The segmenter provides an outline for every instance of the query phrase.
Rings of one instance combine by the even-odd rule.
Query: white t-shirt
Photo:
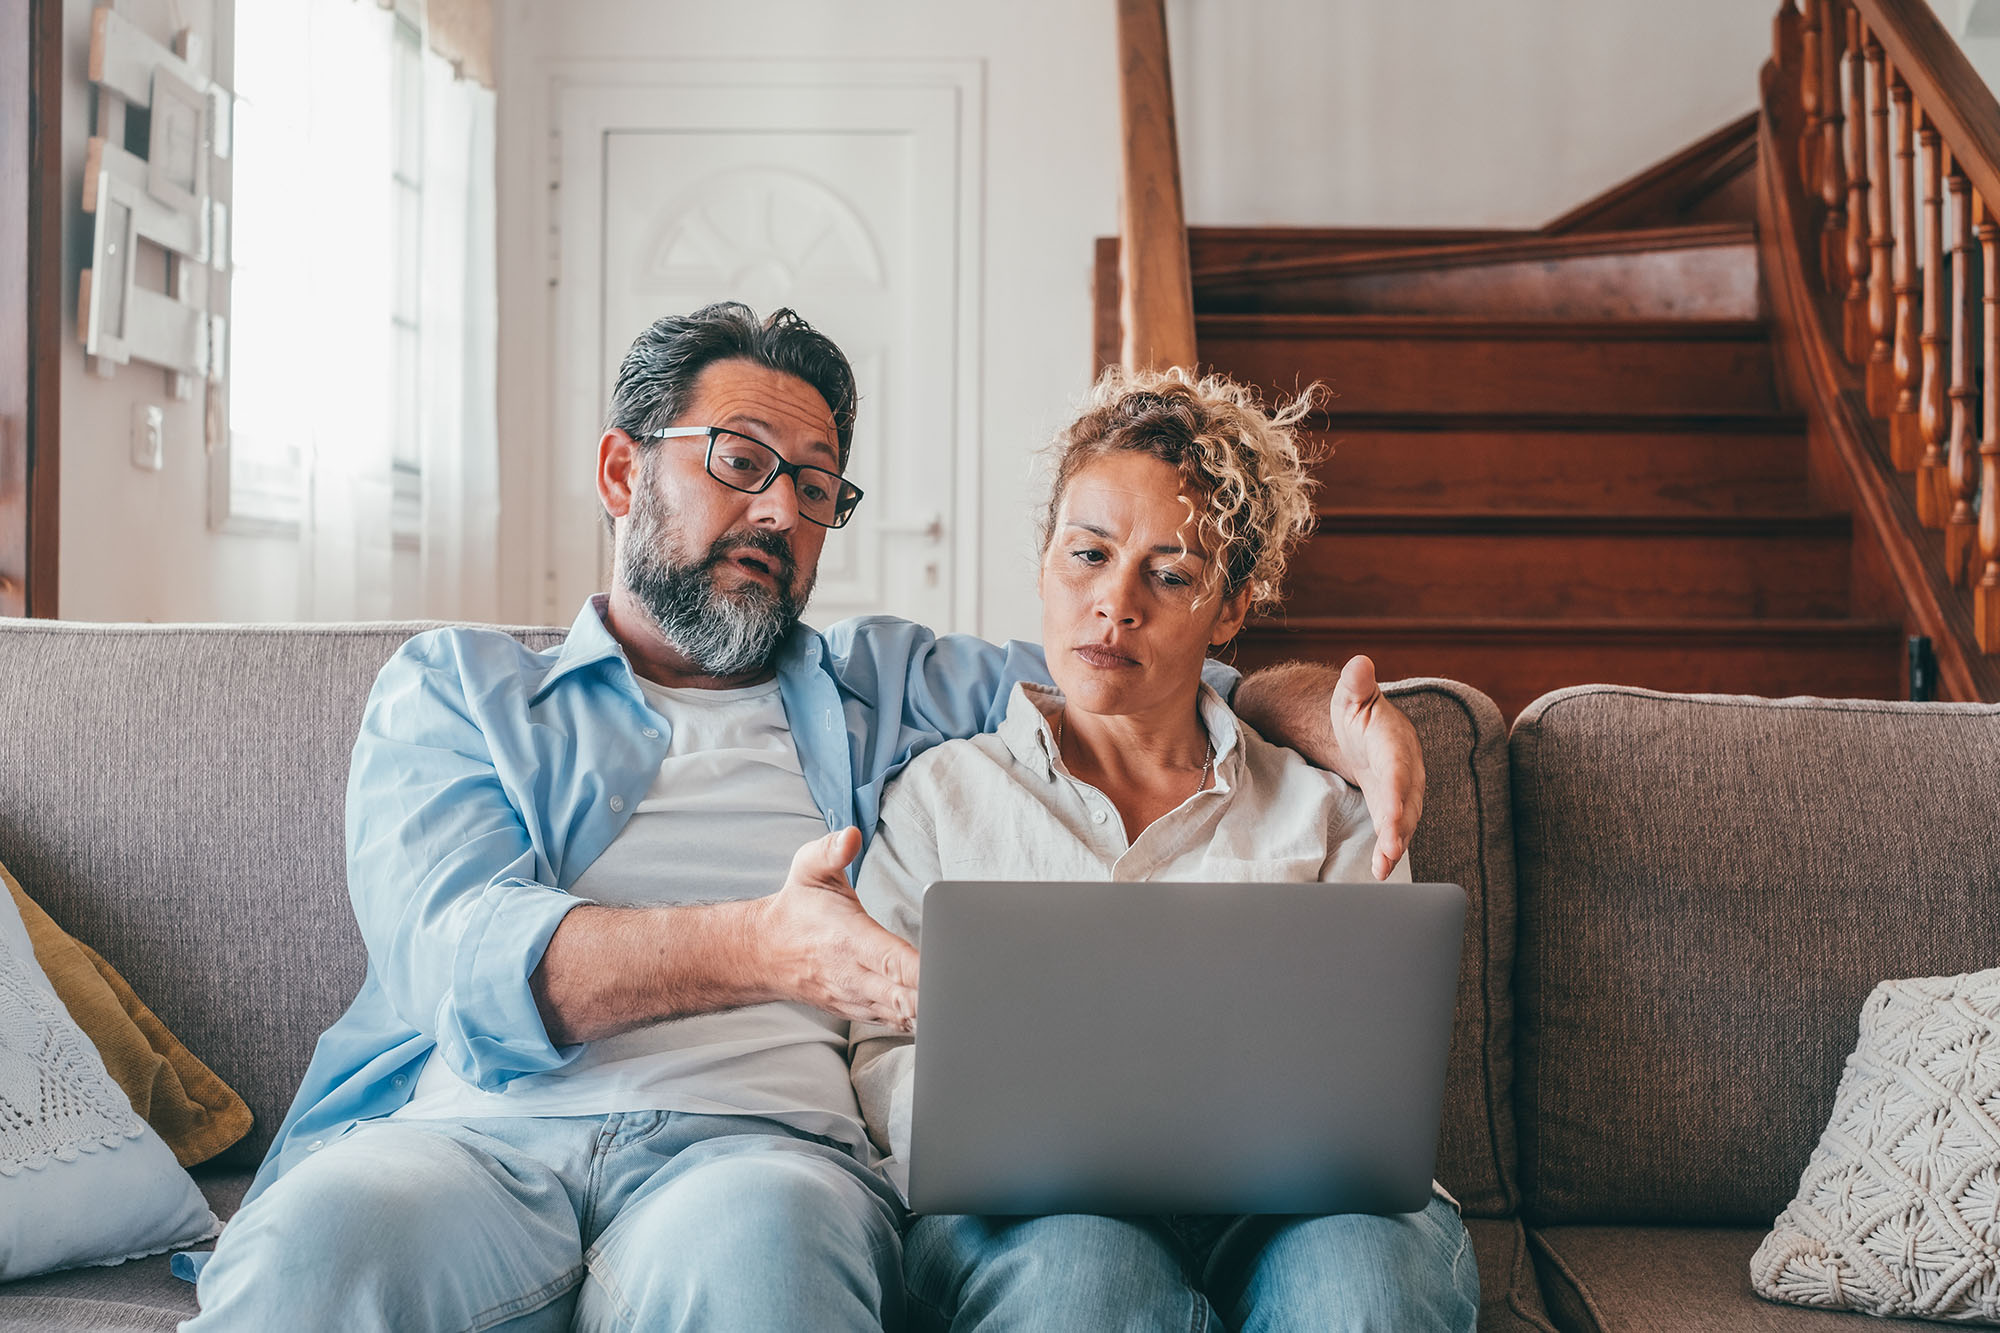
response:
[[[647,795],[612,844],[572,887],[577,896],[609,907],[711,903],[761,897],[781,887],[796,849],[827,832],[826,819],[809,794],[776,681],[730,690],[670,689],[640,680],[647,701],[669,726],[670,748]],[[468,1085],[436,1057],[425,1063],[411,1102],[394,1114],[405,1118],[454,1119],[512,1115],[563,1116],[646,1110],[758,1115],[868,1150],[846,1063],[848,1023],[807,1005],[774,1003],[654,1024],[591,1043],[575,1061],[558,1070],[523,1076],[490,1093]]]

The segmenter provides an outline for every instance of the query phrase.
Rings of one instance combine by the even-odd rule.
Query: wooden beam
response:
[[[62,0],[0,0],[0,615],[55,616],[59,464],[58,433],[61,266],[61,208]]]
[[[1116,0],[1122,133],[1121,270],[1122,359],[1127,368],[1182,366],[1193,368],[1196,360],[1192,291],[1170,75],[1164,0]]]

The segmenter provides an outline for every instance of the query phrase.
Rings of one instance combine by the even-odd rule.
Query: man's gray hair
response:
[[[620,364],[605,424],[633,436],[671,424],[679,417],[702,370],[717,361],[743,359],[801,380],[817,391],[829,407],[837,430],[840,464],[845,469],[851,443],[857,396],[852,367],[838,347],[790,308],[781,308],[762,320],[742,303],[722,301],[689,314],[662,317],[637,337]]]

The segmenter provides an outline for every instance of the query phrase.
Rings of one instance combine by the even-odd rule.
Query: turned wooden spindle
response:
[[[1869,357],[1871,337],[1868,305],[1872,258],[1869,235],[1871,182],[1868,153],[1869,125],[1865,47],[1870,38],[1857,10],[1850,5],[1847,10],[1848,40],[1848,93],[1846,119],[1846,161],[1848,178],[1846,248],[1847,283],[1844,302],[1843,333],[1847,358],[1852,365],[1865,366]]]
[[[1955,161],[1948,181],[1953,230],[1952,260],[1952,344],[1951,425],[1941,506],[1946,512],[1946,567],[1954,586],[1964,586],[1975,533],[1973,503],[1977,486],[1978,429],[1975,418],[1979,395],[1975,377],[1975,349],[1980,291],[1974,284],[1973,199],[1968,179]]]
[[[1798,24],[1800,57],[1799,64],[1801,126],[1798,150],[1801,183],[1808,197],[1816,196],[1818,184],[1821,96],[1820,31],[1823,9],[1822,0],[1802,0],[1801,16]]]
[[[1918,393],[1921,383],[1921,356],[1919,352],[1917,242],[1915,214],[1915,137],[1911,91],[1899,75],[1892,81],[1892,96],[1896,109],[1896,180],[1893,277],[1895,318],[1892,364],[1895,391],[1890,416],[1892,464],[1901,472],[1913,472],[1921,459],[1923,446],[1917,419]]]
[[[1975,548],[1968,553],[1968,575],[1978,573],[1973,582],[1975,633],[1982,653],[2000,652],[2000,252],[2000,230],[1984,197],[1978,199],[1983,265],[1984,322],[1981,336],[1984,392],[1977,484],[1980,497]]]
[[[1951,272],[1951,346],[1950,421],[1945,470],[1936,476],[1941,488],[1937,503],[1945,515],[1947,567],[1955,584],[1963,584],[1963,566],[1972,529],[1971,496],[1972,459],[1977,449],[1975,418],[1978,393],[1975,381],[1974,341],[1978,291],[1973,284],[1973,224],[1969,181],[1955,160],[1947,177],[1952,238],[1949,265]]]
[[[1919,397],[1919,432],[1923,445],[1917,470],[1915,500],[1918,517],[1925,527],[1938,528],[1944,523],[1939,504],[1940,480],[1944,468],[1947,419],[1944,410],[1945,369],[1943,364],[1942,323],[1945,302],[1941,204],[1941,151],[1938,131],[1919,107],[1923,222],[1922,323],[1920,338],[1922,369]]]
[[[1890,157],[1889,150],[1889,106],[1886,62],[1881,44],[1870,34],[1865,47],[1870,93],[1870,154],[1873,164],[1873,188],[1869,197],[1869,242],[1870,258],[1867,311],[1870,342],[1867,360],[1867,396],[1872,416],[1887,419],[1893,411],[1895,390],[1893,355],[1895,300],[1893,291]]]
[[[1844,121],[1840,75],[1844,25],[1843,0],[1821,0],[1820,49],[1821,53],[1820,160],[1818,175],[1824,212],[1821,239],[1821,263],[1827,291],[1837,295],[1846,290],[1845,250],[1847,185],[1842,143]]]

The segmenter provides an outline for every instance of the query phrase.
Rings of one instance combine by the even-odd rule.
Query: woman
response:
[[[878,835],[856,888],[864,906],[890,929],[920,944],[921,892],[936,879],[1366,880],[1374,832],[1359,792],[1239,726],[1227,705],[1199,678],[1204,657],[1236,635],[1251,609],[1275,603],[1290,547],[1312,527],[1311,485],[1294,430],[1309,401],[1305,397],[1268,416],[1251,391],[1215,376],[1197,381],[1179,372],[1106,375],[1055,447],[1054,487],[1040,528],[1043,637],[1055,689],[1020,685],[997,733],[943,745],[915,759],[885,797]],[[905,1242],[906,1279],[918,1313],[954,1329],[1473,1329],[1478,1283],[1467,1235],[1448,1197],[1435,1197],[1423,1212],[1397,1217],[917,1217]],[[852,1062],[858,1098],[891,1177],[904,1184],[914,1048],[908,1035],[856,1025]]]

